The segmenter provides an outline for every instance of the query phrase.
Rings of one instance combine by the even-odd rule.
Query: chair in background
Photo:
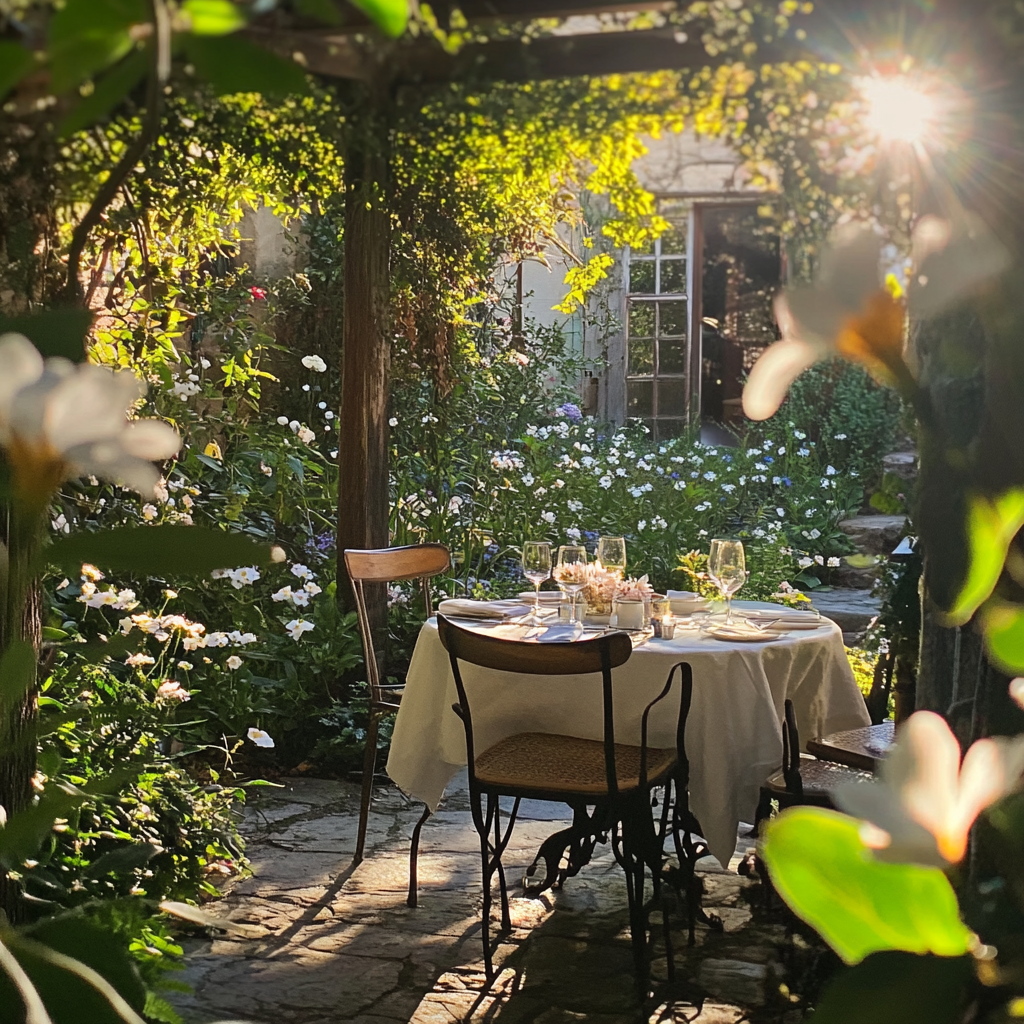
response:
[[[421,579],[427,618],[434,614],[429,579],[449,569],[450,555],[447,547],[437,542],[383,549],[346,549],[343,557],[354,592],[369,687],[369,724],[367,729],[358,833],[353,863],[358,864],[363,859],[376,760],[379,725],[383,716],[397,712],[402,689],[401,685],[382,682],[367,609],[365,588],[367,584],[385,584],[416,579]],[[413,830],[410,852],[410,879],[408,905],[414,907],[417,901],[417,866],[419,841],[422,827],[431,812],[427,807]]]
[[[506,640],[463,629],[438,614],[439,637],[448,652],[460,702],[452,707],[463,721],[466,736],[472,816],[480,838],[483,888],[482,935],[485,972],[489,981],[494,975],[489,936],[492,877],[498,875],[503,931],[511,928],[506,881],[501,859],[512,833],[521,798],[564,802],[573,809],[573,826],[548,839],[538,856],[548,861],[548,876],[543,887],[578,872],[589,857],[598,836],[610,834],[615,857],[625,872],[637,985],[645,986],[649,971],[644,885],[647,869],[652,873],[655,903],[660,900],[666,801],[660,835],[652,813],[651,789],[672,783],[680,766],[676,749],[651,748],[647,743],[648,712],[670,692],[676,668],[681,668],[684,685],[693,683],[689,664],[675,665],[664,688],[643,712],[640,746],[615,742],[611,670],[624,664],[632,654],[632,643],[626,633],[614,633],[566,644],[545,644]],[[561,734],[532,732],[513,734],[481,752],[475,746],[473,710],[459,663],[526,676],[588,675],[600,673],[603,703],[603,740],[592,740]],[[514,801],[503,831],[499,801],[504,795]],[[689,694],[681,702],[677,739],[681,743]],[[672,961],[667,915],[663,915],[669,965]],[[483,680],[475,685],[478,701],[485,692]],[[568,849],[568,868],[557,868]]]

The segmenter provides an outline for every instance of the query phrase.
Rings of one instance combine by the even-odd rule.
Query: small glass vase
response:
[[[647,603],[643,600],[621,599],[616,598],[613,605],[615,620],[615,624],[619,629],[630,630],[642,630],[646,626],[647,612]]]

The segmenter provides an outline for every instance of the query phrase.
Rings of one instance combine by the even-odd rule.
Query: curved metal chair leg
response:
[[[372,797],[373,779],[376,761],[379,714],[371,709],[366,738],[359,821],[355,853],[353,859],[353,864],[358,865],[363,859],[369,812]]]
[[[416,908],[418,901],[418,856],[421,831],[423,826],[432,813],[428,805],[413,830],[410,848],[410,865],[409,888],[407,900],[407,905],[411,908]]]

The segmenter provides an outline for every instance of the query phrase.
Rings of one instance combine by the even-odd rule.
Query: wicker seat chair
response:
[[[376,762],[379,725],[385,715],[397,712],[403,686],[382,682],[380,667],[371,631],[366,601],[366,585],[384,585],[393,582],[421,579],[427,618],[434,614],[429,579],[449,569],[451,557],[446,546],[437,542],[382,549],[346,549],[344,553],[345,566],[354,591],[369,687],[369,724],[367,729],[358,833],[353,864],[359,864],[363,858]],[[417,867],[420,832],[431,811],[426,807],[413,832],[410,850],[410,876],[408,905],[415,908],[417,901]]]
[[[494,874],[498,876],[503,931],[511,928],[506,880],[500,857],[508,845],[522,798],[564,802],[573,809],[573,826],[548,838],[534,862],[546,859],[548,870],[544,883],[527,891],[537,892],[574,874],[587,862],[599,836],[610,835],[616,859],[625,871],[637,984],[645,986],[649,970],[644,884],[648,868],[653,878],[655,902],[660,901],[667,794],[659,830],[652,814],[651,789],[674,782],[680,766],[676,748],[654,748],[647,745],[648,714],[653,706],[670,692],[676,669],[680,669],[683,682],[677,740],[681,745],[692,685],[692,670],[685,662],[674,667],[663,690],[647,707],[642,718],[640,746],[615,742],[611,670],[627,662],[633,649],[626,633],[614,633],[566,644],[545,644],[507,640],[463,629],[438,614],[439,637],[448,652],[459,700],[453,709],[463,721],[466,739],[472,816],[480,838],[483,888],[482,935],[485,972],[489,981],[494,975],[490,942],[491,887]],[[479,752],[475,744],[473,702],[464,683],[461,663],[526,676],[600,674],[603,700],[603,740],[592,740],[562,734],[529,732],[514,734]],[[499,799],[503,796],[514,800],[503,829]],[[476,689],[478,701],[487,690]],[[567,854],[568,867],[558,867]]]

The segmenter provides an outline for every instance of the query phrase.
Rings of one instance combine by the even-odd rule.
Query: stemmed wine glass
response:
[[[539,592],[541,584],[552,575],[552,568],[551,545],[546,542],[526,541],[523,546],[522,555],[522,568],[524,576],[535,586],[535,596],[533,613],[522,621],[529,625],[543,625],[544,621],[540,614]]]
[[[742,541],[726,538],[716,538],[711,541],[708,569],[709,575],[718,587],[726,603],[726,625],[733,625],[731,605],[732,597],[746,581],[745,557]]]
[[[618,573],[620,577],[625,574],[626,564],[626,546],[624,537],[609,537],[603,536],[599,539],[596,556],[606,570]]]
[[[558,559],[554,577],[559,586],[570,598],[570,625],[579,625],[579,620],[576,614],[576,597],[586,584],[583,569],[587,561],[586,548],[581,545],[561,545],[558,551]]]

